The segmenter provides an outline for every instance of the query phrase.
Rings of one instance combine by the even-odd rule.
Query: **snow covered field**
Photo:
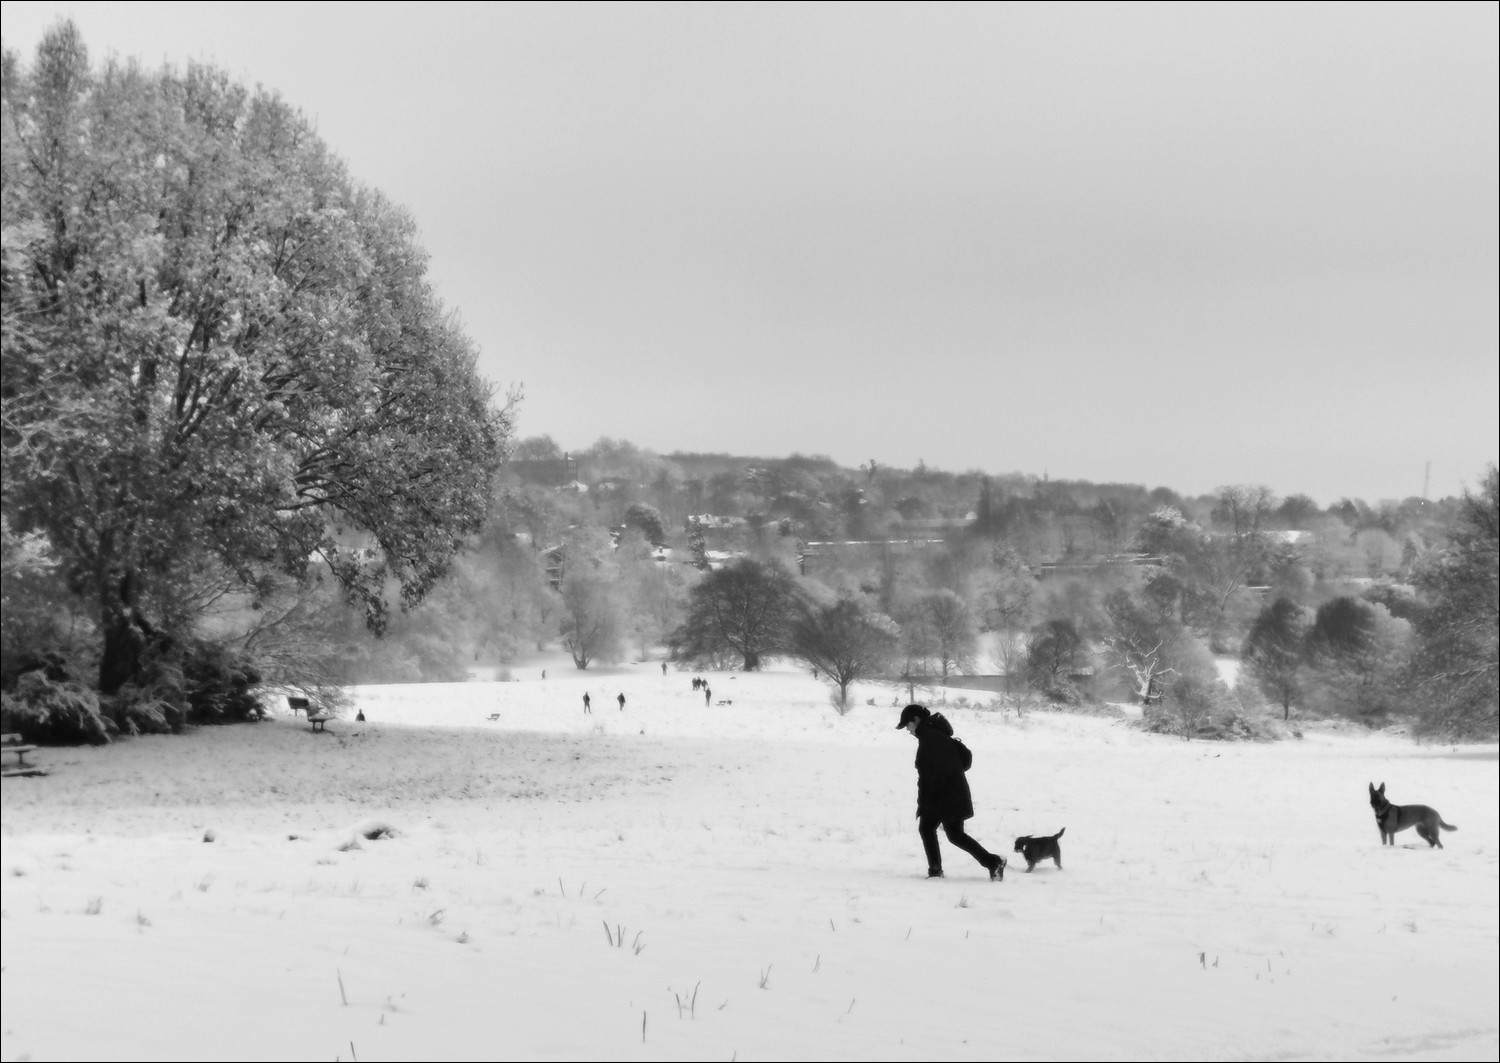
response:
[[[50,777],[4,780],[1,850],[4,1059],[1011,1059],[1495,1059],[1500,1050],[1500,777],[1495,746],[1453,748],[1333,729],[1275,745],[1189,743],[1141,734],[1125,722],[1068,715],[944,710],[975,754],[973,835],[1009,855],[1014,835],[1066,829],[1062,871],[1014,862],[1001,884],[944,842],[948,878],[929,882],[913,822],[915,742],[895,727],[890,688],[858,688],[859,707],[841,719],[805,672],[710,676],[715,706],[654,664],[583,674],[555,660],[510,682],[363,688],[355,695],[369,722],[336,721],[316,737],[301,719],[40,753]],[[1432,852],[1410,830],[1382,849],[1366,796],[1372,780],[1399,803],[1429,803],[1460,828]]]

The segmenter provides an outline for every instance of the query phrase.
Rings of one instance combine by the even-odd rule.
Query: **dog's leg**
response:
[[[1060,854],[1060,850],[1055,853],[1053,858],[1056,866],[1058,870],[1062,869]]]

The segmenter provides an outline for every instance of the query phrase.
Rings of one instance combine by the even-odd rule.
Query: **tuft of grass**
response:
[[[215,880],[213,873],[207,873],[194,883],[195,889],[200,892],[207,892]]]
[[[100,914],[102,910],[102,897],[95,897],[90,899],[85,909],[85,914],[92,916],[96,916]]]
[[[413,881],[413,890],[425,890],[429,888],[430,882],[426,876],[420,876]]]
[[[768,967],[760,972],[758,987],[763,990],[768,989],[769,975],[772,965],[768,965]]]
[[[446,909],[438,909],[430,913],[427,917],[428,922],[435,927],[440,926],[445,917]]]

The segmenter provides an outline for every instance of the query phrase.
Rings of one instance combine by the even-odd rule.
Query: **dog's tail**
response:
[[[1443,821],[1439,816],[1438,825],[1443,829],[1449,831],[1456,831],[1458,828]]]
[[[1063,828],[1056,833],[1053,837],[1055,839],[1060,839],[1067,828]]]

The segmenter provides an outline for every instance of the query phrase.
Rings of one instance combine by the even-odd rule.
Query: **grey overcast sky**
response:
[[[1497,290],[1497,4],[398,4],[3,3],[3,42],[29,62],[41,33],[63,15],[75,19],[96,60],[112,53],[154,65],[207,60],[300,106],[356,174],[414,212],[444,301],[460,309],[496,385],[525,384],[519,429],[577,450],[606,435],[649,449],[828,455],[836,459],[1165,485],[1190,494],[1246,481],[1331,502],[1343,494],[1376,500],[1420,494],[1429,460],[1432,496],[1456,493],[1498,455]]]

